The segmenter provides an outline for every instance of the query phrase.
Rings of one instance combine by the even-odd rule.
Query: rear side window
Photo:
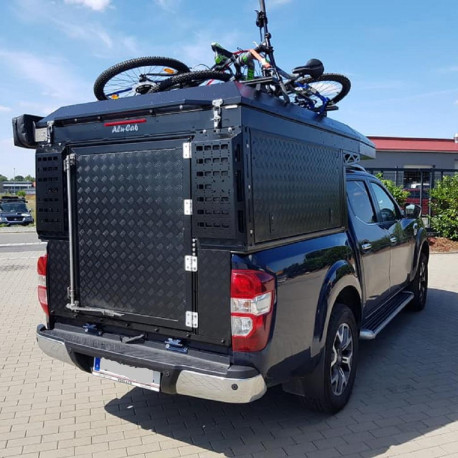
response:
[[[391,221],[395,221],[398,217],[398,211],[396,205],[387,192],[379,185],[377,183],[371,182],[370,185],[374,193],[376,198],[377,204],[379,208],[381,216],[383,222]]]
[[[362,221],[366,223],[376,223],[376,218],[375,213],[366,187],[363,181],[347,181],[347,194],[350,205],[355,215]]]
[[[407,191],[410,193],[408,197],[413,198],[420,198],[420,191],[418,190],[412,190],[408,189]],[[429,196],[429,192],[426,190],[424,190],[423,193],[423,198],[428,198]]]

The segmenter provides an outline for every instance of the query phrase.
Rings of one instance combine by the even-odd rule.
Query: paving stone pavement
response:
[[[434,254],[430,261],[430,288],[426,310],[420,313],[402,312],[376,340],[361,342],[359,373],[352,398],[347,408],[335,416],[320,415],[303,409],[294,397],[276,389],[271,390],[261,399],[249,405],[232,405],[184,397],[163,395],[96,378],[46,356],[37,347],[34,336],[36,325],[42,321],[42,313],[36,301],[36,259],[39,253],[0,253],[0,457],[19,456],[23,458],[100,457],[208,458],[219,456],[249,457],[253,458],[306,456],[316,458],[349,457],[427,457],[458,456],[458,254]]]

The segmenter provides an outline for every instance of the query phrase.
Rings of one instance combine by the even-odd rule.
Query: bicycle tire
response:
[[[224,82],[228,81],[233,77],[227,73],[209,70],[204,70],[202,71],[195,71],[181,74],[174,76],[162,81],[162,82],[151,90],[151,92],[156,92],[193,87],[201,85],[207,81],[214,80]]]
[[[326,97],[334,104],[335,104],[342,100],[349,92],[351,88],[351,82],[345,75],[330,73],[325,73],[317,78],[305,77],[300,80],[301,83],[307,84],[317,90],[321,95]],[[310,98],[317,102],[316,108],[323,102],[319,99],[312,96]]]
[[[161,81],[170,77],[172,71],[176,74],[185,73],[190,71],[189,67],[185,64],[175,59],[164,57],[157,57],[150,56],[144,57],[136,58],[121,62],[107,69],[99,75],[94,84],[94,94],[98,100],[102,100],[137,95],[148,92],[151,86],[153,87]],[[155,76],[152,78],[145,81],[140,81],[146,74]],[[141,69],[145,69],[144,73]]]

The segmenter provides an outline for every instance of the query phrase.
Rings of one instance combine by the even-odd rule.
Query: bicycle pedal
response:
[[[325,111],[336,111],[340,108],[336,105],[329,105],[327,106]]]

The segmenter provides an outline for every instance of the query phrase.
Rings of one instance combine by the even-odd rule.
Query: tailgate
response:
[[[190,198],[190,162],[183,159],[183,142],[177,140],[78,148],[71,149],[75,156],[73,208],[75,212],[74,233],[76,264],[75,280],[80,302],[79,306],[112,310],[119,313],[121,319],[177,329],[189,329],[186,325],[186,312],[193,312],[192,293],[192,272],[185,270],[185,256],[191,255],[191,225],[190,216],[184,214],[184,201]]]

